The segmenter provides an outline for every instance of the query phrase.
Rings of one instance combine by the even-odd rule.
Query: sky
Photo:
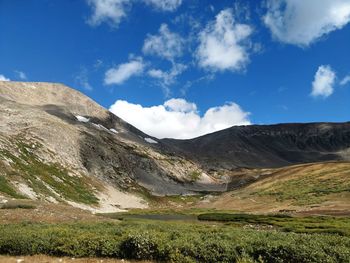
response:
[[[128,122],[152,136],[159,138],[191,138],[236,125],[288,123],[295,122],[341,122],[350,120],[350,0],[266,0],[260,1],[204,0],[0,0],[0,81],[60,82],[80,91]]]

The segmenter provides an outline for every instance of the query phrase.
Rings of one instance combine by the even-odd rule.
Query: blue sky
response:
[[[350,0],[316,0],[302,1],[290,0],[244,1],[222,0],[66,0],[55,1],[43,0],[0,0],[0,80],[11,80],[60,82],[79,90],[116,114],[146,132],[159,138],[166,137],[189,138],[235,125],[248,124],[266,124],[290,122],[350,121]]]

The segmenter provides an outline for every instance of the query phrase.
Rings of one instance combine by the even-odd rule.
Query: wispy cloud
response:
[[[182,0],[144,0],[145,3],[152,6],[158,10],[163,11],[174,11],[182,4]]]
[[[151,69],[148,71],[148,75],[153,78],[158,80],[158,84],[162,87],[167,97],[170,93],[169,86],[175,83],[177,79],[178,76],[184,72],[187,68],[187,66],[183,64],[179,63],[174,63],[173,62],[172,67],[169,71],[165,71],[158,69]]]
[[[179,34],[171,32],[166,24],[162,24],[159,29],[159,33],[156,35],[148,35],[146,38],[142,49],[144,54],[149,55],[155,55],[173,62],[176,57],[180,57],[182,55],[184,46],[184,40]]]
[[[27,80],[27,75],[22,71],[16,70],[14,71],[20,80]]]
[[[89,80],[89,73],[87,68],[85,67],[81,67],[79,72],[77,74],[74,79],[78,86],[79,86],[89,91],[93,90],[93,87],[90,85]]]
[[[118,27],[122,19],[126,17],[128,11],[131,7],[131,0],[87,0],[88,5],[92,8],[92,16],[88,19],[88,23],[93,26],[97,26],[104,22],[105,22],[114,27]]]
[[[344,86],[348,84],[349,82],[350,84],[350,75],[345,76],[342,80],[341,80],[339,84],[342,86]]]

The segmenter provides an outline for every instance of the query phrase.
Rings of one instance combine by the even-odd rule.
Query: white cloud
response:
[[[282,42],[303,46],[307,46],[321,38],[323,36],[335,30],[340,29],[350,22],[350,0],[267,0],[267,12],[263,18],[266,25],[271,31],[273,37]]]
[[[330,66],[321,65],[318,69],[315,75],[314,80],[312,84],[312,90],[311,95],[314,97],[322,97],[326,98],[330,96],[333,92],[334,91],[333,87],[335,82],[336,76],[335,72],[332,70]]]
[[[123,83],[130,78],[130,77],[135,76],[142,74],[143,71],[145,66],[142,60],[142,58],[135,58],[133,59],[132,59],[128,62],[117,66],[106,71],[104,81],[105,85],[118,84],[116,85],[121,84]]]
[[[89,18],[88,23],[93,26],[97,26],[104,22],[106,22],[113,27],[117,27],[123,18],[127,17],[127,12],[131,5],[131,0],[87,0],[88,5],[93,9],[93,15]]]
[[[249,56],[248,52],[249,46],[245,43],[249,42],[249,37],[252,33],[252,29],[249,25],[237,23],[234,18],[232,9],[225,9],[218,14],[215,21],[210,22],[202,32],[200,32],[199,37],[200,44],[197,50],[196,55],[199,66],[213,71],[221,71],[228,70],[235,71],[243,69],[249,61]]]
[[[184,99],[178,98],[173,98],[171,99],[166,101],[163,105],[168,109],[171,111],[184,112],[193,112],[197,111],[197,107],[195,103],[188,102]]]
[[[161,24],[158,35],[148,35],[144,42],[143,49],[144,54],[151,55],[155,55],[168,60],[173,61],[173,59],[182,55],[183,49],[184,41],[181,36],[175,33],[171,32],[166,24]]]
[[[347,85],[349,82],[350,84],[350,75],[345,76],[342,80],[341,80],[339,84],[342,86]]]
[[[10,81],[10,79],[5,77],[4,75],[0,74],[0,81]]]
[[[148,71],[148,75],[153,78],[158,79],[160,82],[161,86],[168,86],[172,84],[176,81],[176,77],[186,70],[187,68],[187,66],[183,64],[178,63],[174,63],[169,71],[163,71],[159,69],[151,69]]]
[[[188,102],[183,99],[170,99],[162,105],[147,107],[137,104],[130,103],[123,100],[118,100],[110,107],[110,111],[141,130],[148,134],[158,138],[176,138],[183,139],[196,137],[202,135],[230,127],[236,125],[250,125],[249,112],[245,112],[237,104],[230,102],[222,106],[210,108],[206,112],[202,117],[197,111],[197,106],[193,103]]]
[[[181,5],[182,1],[183,0],[144,0],[145,3],[149,5],[151,5],[157,9],[163,11],[174,11]]]
[[[17,75],[19,79],[23,80],[27,80],[27,78],[26,74],[22,71],[15,70],[15,72]]]

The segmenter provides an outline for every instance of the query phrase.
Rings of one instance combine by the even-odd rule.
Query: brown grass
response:
[[[263,213],[285,211],[293,211],[297,213],[308,215],[318,214],[341,215],[350,215],[350,187],[348,187],[350,180],[350,163],[340,162],[328,162],[324,163],[318,163],[297,165],[275,169],[263,170],[260,172],[264,175],[255,182],[243,188],[228,192],[216,197],[210,203],[198,203],[197,206],[203,208],[211,208],[249,212]],[[319,190],[334,190],[335,192],[327,192],[319,194],[317,192],[313,193],[313,186]],[[308,187],[311,192],[304,192]],[[274,193],[279,193],[279,195],[274,195]]]
[[[22,203],[25,204],[30,203],[36,207],[32,209],[23,209],[19,208],[13,209],[0,209],[0,223],[9,223],[32,222],[59,223],[78,222],[87,222],[108,221],[109,219],[100,217],[95,215],[90,212],[64,204],[55,204],[36,201],[22,200],[14,200],[14,202],[18,204]]]

